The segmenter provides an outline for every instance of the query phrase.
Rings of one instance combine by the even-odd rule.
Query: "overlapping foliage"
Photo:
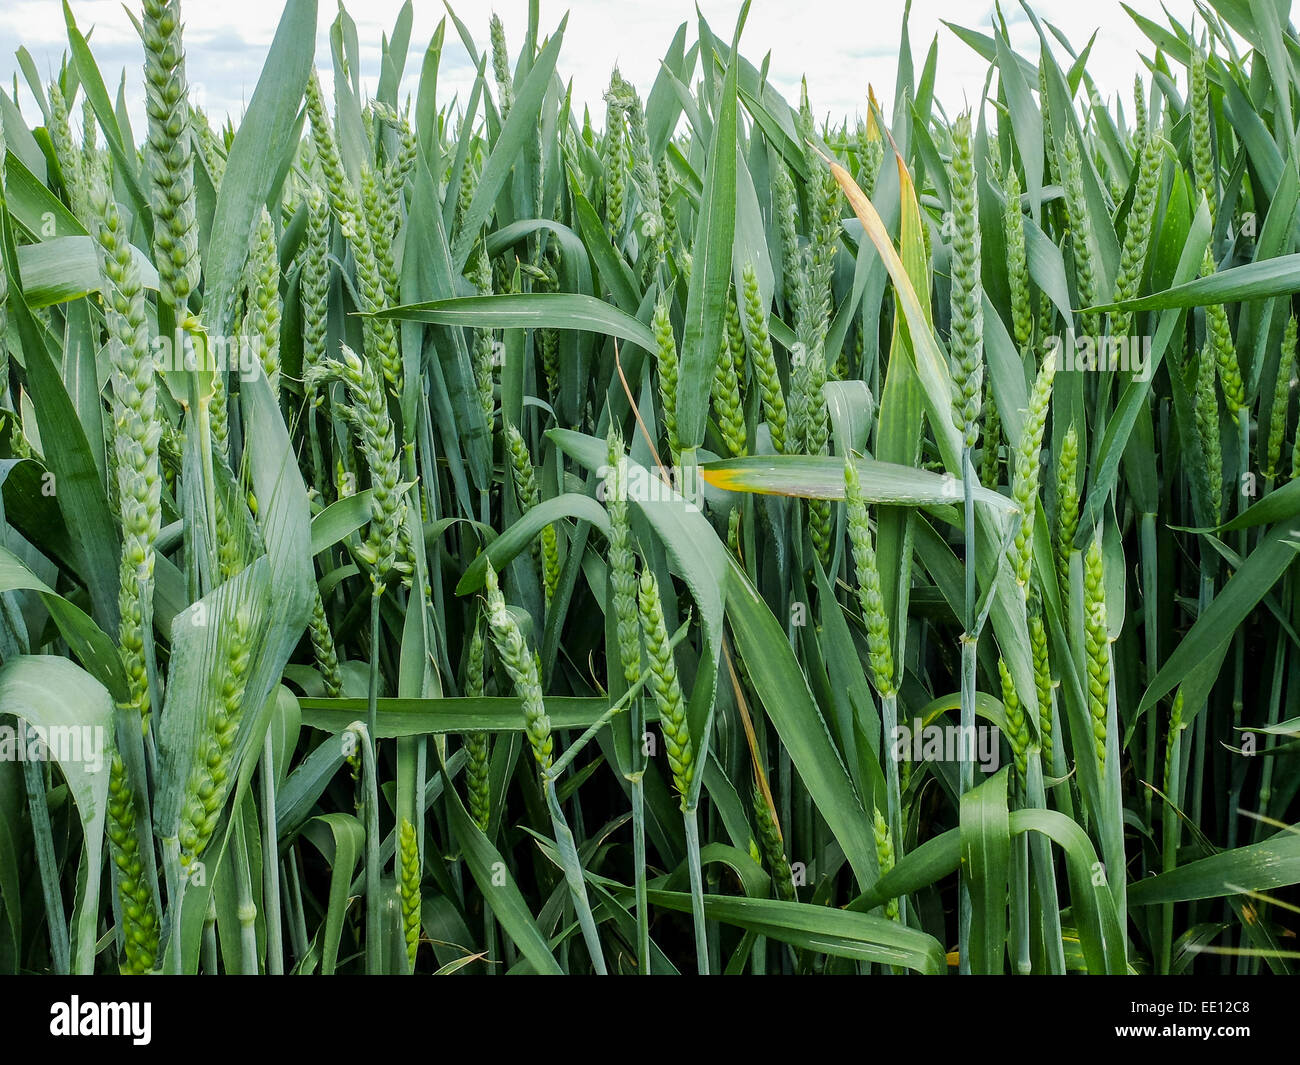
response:
[[[990,64],[978,108],[949,116],[935,97],[937,43],[917,64],[904,26],[890,111],[868,94],[861,122],[823,121],[806,95],[790,104],[742,53],[743,31],[682,24],[649,88],[613,74],[599,114],[575,104],[560,61],[566,23],[469,27],[450,11],[425,51],[414,96],[401,99],[413,18],[403,7],[367,92],[355,25],[340,11],[326,56],[313,56],[316,0],[288,0],[261,79],[239,124],[218,128],[189,104],[178,0],[147,0],[140,12],[148,130],[132,130],[125,88],[114,98],[70,9],[68,58],[50,84],[18,53],[38,115],[2,95],[4,343],[0,497],[0,967],[10,971],[322,972],[1289,972],[1300,855],[1296,821],[1298,434],[1291,405],[1297,337],[1297,35],[1270,4],[1210,3],[1194,26],[1136,19],[1152,46],[1131,102],[1100,98],[1081,53],[1026,7],[1040,49],[1015,53],[1002,20],[948,37]],[[449,98],[437,75],[448,33],[458,35],[478,72],[468,96]],[[53,743],[69,724],[88,747]],[[21,757],[46,737],[53,760]]]

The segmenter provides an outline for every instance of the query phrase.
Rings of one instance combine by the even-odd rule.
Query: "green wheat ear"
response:
[[[734,293],[729,291],[727,302],[727,327],[721,343],[712,388],[712,399],[724,443],[730,455],[738,457],[747,453],[748,446],[742,389],[744,366],[744,340]]]
[[[779,454],[785,453],[788,415],[785,394],[776,362],[768,326],[767,309],[762,299],[757,271],[752,263],[746,263],[742,276],[744,307],[744,317],[754,375],[759,385],[764,416],[768,425],[774,450]]]
[[[626,125],[623,111],[616,92],[618,85],[622,80],[616,67],[611,76],[610,87],[606,94],[606,132],[603,149],[603,171],[605,187],[605,223],[607,235],[617,251],[621,246],[625,225],[626,177]]]
[[[89,189],[87,184],[94,176],[89,173],[82,157],[77,151],[73,142],[67,101],[57,81],[52,81],[48,88],[49,110],[47,130],[61,174],[64,187],[74,215],[83,220],[90,219]]]
[[[1033,315],[1031,303],[1030,284],[1024,229],[1024,218],[1021,203],[1022,190],[1016,168],[1008,166],[1004,186],[1005,201],[1004,217],[1007,251],[1007,275],[1010,288],[1013,335],[1018,350],[1024,353],[1030,345],[1033,335]]]
[[[144,0],[141,29],[145,50],[145,107],[149,122],[145,156],[154,226],[153,241],[162,299],[173,306],[182,307],[199,280],[198,233],[192,159],[193,152],[179,0]]]
[[[1062,181],[1064,186],[1066,211],[1070,227],[1079,300],[1082,306],[1089,307],[1098,303],[1097,265],[1094,261],[1092,243],[1089,237],[1092,231],[1089,206],[1082,177],[1082,152],[1079,142],[1072,129],[1066,130],[1062,155]],[[1096,336],[1097,330],[1095,313],[1080,315],[1081,327],[1085,335]]]
[[[762,857],[768,868],[779,896],[786,901],[795,901],[797,896],[790,864],[786,854],[780,827],[760,787],[756,782],[753,791],[753,807]]]
[[[394,575],[409,583],[414,567],[414,556],[406,520],[407,504],[402,489],[395,434],[382,384],[370,364],[344,344],[339,358],[325,358],[307,372],[306,379],[309,385],[331,377],[340,381],[346,387],[348,402],[334,407],[356,430],[371,477],[371,519],[367,539],[357,550],[358,556],[373,568],[374,579],[381,585]]]
[[[472,152],[466,159],[461,171],[453,220],[452,232],[459,236],[465,228],[465,222],[478,182],[477,163]]]
[[[1145,149],[1149,133],[1146,96],[1140,75],[1135,75],[1133,92],[1134,98],[1134,114],[1132,148],[1135,157],[1141,158]]]
[[[1007,737],[1012,749],[1018,777],[1023,784],[1027,779],[1028,756],[1031,740],[1027,716],[1005,661],[999,655],[998,662],[998,669],[1001,686],[1003,706],[1007,724]]]
[[[850,458],[845,461],[846,509],[847,526],[858,580],[858,597],[866,624],[869,660],[873,682],[882,698],[895,694],[897,690],[889,623],[884,604],[881,575],[878,566],[865,503],[856,466]]]
[[[1191,140],[1193,171],[1197,192],[1206,199],[1212,225],[1216,219],[1218,205],[1215,190],[1215,172],[1211,125],[1211,108],[1205,56],[1199,47],[1193,45],[1190,58],[1188,107],[1191,118]]]
[[[369,164],[363,164],[361,172],[361,200],[366,226],[370,234],[375,264],[379,277],[379,287],[372,302],[380,307],[398,304],[398,273],[394,255],[395,219],[392,215],[395,210],[384,176]]]
[[[797,321],[800,311],[799,282],[803,258],[798,234],[799,208],[794,183],[784,162],[778,159],[772,171],[774,212],[780,238],[784,280],[784,298],[793,319]]]
[[[798,284],[799,294],[796,330],[797,342],[792,352],[790,426],[795,444],[807,455],[828,455],[830,430],[829,410],[824,397],[824,388],[828,379],[825,344],[829,322],[829,280],[821,277],[821,270],[814,248],[805,249]],[[832,509],[828,500],[813,498],[806,501],[809,534],[814,548],[823,566],[829,565],[833,520]]]
[[[142,729],[147,731],[151,707],[146,654],[148,605],[152,600],[156,542],[162,518],[159,442],[162,431],[154,362],[140,274],[118,206],[103,181],[96,181],[90,192],[90,204],[97,223],[95,232],[108,332],[114,419],[113,457],[119,510],[123,533],[119,599],[119,644],[130,690],[130,704],[139,711]]]
[[[491,822],[490,753],[490,735],[484,731],[475,731],[465,734],[468,806],[471,817],[481,830],[486,832]],[[468,698],[481,698],[485,691],[485,672],[486,650],[482,630],[476,617],[468,654],[464,692]]]
[[[867,121],[861,125],[858,139],[860,162],[860,170],[858,176],[859,184],[868,197],[873,194],[884,159],[885,152],[883,139],[880,134],[873,111],[869,107]]]
[[[1056,370],[1055,352],[1046,357],[1035,380],[1016,454],[1012,496],[1021,513],[1020,523],[1015,536],[1013,555],[1017,582],[1027,596],[1031,571],[1033,532],[1038,503],[1038,483],[1042,439],[1051,398],[1052,386]]]
[[[541,496],[531,455],[522,434],[512,425],[506,422],[506,441],[512,476],[521,510],[525,514],[541,503]],[[534,557],[542,562],[544,590],[548,606],[559,584],[561,568],[557,533],[554,525],[545,525],[532,545]]]
[[[1088,704],[1096,755],[1100,774],[1104,776],[1107,758],[1107,738],[1111,660],[1105,591],[1104,565],[1099,535],[1091,538],[1084,562],[1084,622],[1085,628]]]
[[[182,865],[187,867],[201,857],[216,831],[220,815],[233,782],[235,746],[245,709],[244,694],[252,665],[251,653],[256,621],[251,611],[240,607],[220,635],[218,653],[222,671],[212,679],[208,714],[201,728],[199,743],[200,756],[194,763],[186,786],[178,835]]]
[[[1046,768],[1050,771],[1053,761],[1053,742],[1054,732],[1053,709],[1053,695],[1054,683],[1052,678],[1046,629],[1041,615],[1041,606],[1036,599],[1031,602],[1027,620],[1033,664],[1036,694],[1039,710],[1038,732]]]
[[[676,249],[680,242],[680,232],[676,211],[672,203],[672,196],[676,187],[673,173],[666,158],[660,161],[658,169],[658,182],[661,193],[661,207],[663,218],[665,248],[671,251]]]
[[[120,968],[124,974],[143,974],[153,970],[159,949],[159,921],[153,895],[145,875],[131,779],[123,761],[115,749],[111,759],[105,828],[110,858],[114,866],[117,895],[122,917],[123,957]]]
[[[1143,136],[1139,154],[1139,169],[1125,232],[1114,296],[1114,302],[1121,302],[1135,298],[1141,280],[1151,238],[1165,142],[1157,135]],[[1132,320],[1131,312],[1119,311],[1112,315],[1112,335],[1128,336]]]
[[[1239,423],[1246,405],[1245,391],[1226,307],[1221,304],[1206,304],[1205,311],[1207,348],[1219,372],[1219,383],[1222,389],[1226,408],[1234,423]],[[1202,276],[1207,277],[1215,273],[1215,265],[1211,253],[1207,248],[1202,267]]]
[[[314,66],[306,84],[306,111],[311,123],[313,140],[323,173],[331,210],[338,220],[341,232],[352,248],[356,271],[356,280],[364,311],[378,310],[388,304],[384,277],[374,244],[376,234],[372,232],[370,215],[365,208],[345,169]],[[402,358],[395,323],[391,318],[367,317],[363,321],[363,349],[367,358],[378,365],[393,394],[400,397],[402,389]]]
[[[490,435],[494,431],[496,410],[496,343],[491,328],[476,328],[474,333],[472,361],[478,400]],[[471,279],[479,296],[493,295],[493,280],[491,262],[487,254],[485,242],[480,239],[471,255]]]
[[[1288,319],[1284,332],[1270,415],[1266,452],[1265,475],[1270,481],[1276,477],[1287,424],[1295,366],[1297,343],[1297,318],[1292,314]]]
[[[626,464],[623,439],[617,426],[611,421],[607,442],[607,461],[608,473],[605,483],[605,505],[610,518],[609,551],[609,571],[620,663],[625,682],[630,686],[639,681],[642,665],[642,657],[637,592],[638,587],[627,497]]]
[[[953,128],[953,150],[949,176],[952,190],[951,212],[953,225],[951,307],[951,355],[953,362],[952,418],[957,429],[963,436],[966,447],[973,448],[978,440],[984,368],[982,351],[983,319],[980,267],[981,242],[970,114],[966,113],[958,118]]]
[[[659,710],[661,727],[674,786],[681,797],[681,806],[684,811],[695,771],[694,748],[687,721],[687,706],[681,689],[671,643],[666,628],[657,579],[646,567],[641,573],[639,591],[639,607],[641,626],[650,667],[650,677],[647,685]]]
[[[985,380],[983,403],[984,421],[983,446],[981,456],[979,479],[982,485],[996,489],[1000,481],[1001,445],[1003,426],[993,391],[991,377]]]
[[[1300,425],[1298,425],[1294,437],[1292,446],[1290,479],[1295,479],[1300,476]]]
[[[409,970],[414,970],[420,937],[421,915],[421,887],[422,873],[419,840],[416,827],[404,816],[400,821],[399,838],[399,861],[400,871],[399,894]]]
[[[1212,340],[1207,338],[1196,364],[1197,373],[1195,385],[1195,422],[1201,445],[1204,462],[1200,475],[1210,509],[1211,524],[1217,524],[1223,511],[1223,463],[1221,429],[1216,382],[1217,364]]]
[[[879,809],[873,806],[873,832],[880,874],[883,877],[895,867],[895,844],[886,819]],[[895,921],[900,921],[900,912],[897,898],[890,898],[885,905],[886,918]]]
[[[493,13],[490,19],[489,31],[493,73],[497,85],[500,117],[501,123],[505,122],[513,103],[514,91],[508,50],[503,23],[497,14]]]
[[[676,410],[679,373],[679,363],[678,352],[669,310],[669,296],[664,292],[656,303],[652,324],[656,345],[655,355],[659,382],[659,395],[663,411],[663,418],[673,465],[678,465],[680,457],[680,441],[678,435]]]
[[[198,144],[198,154],[210,177],[215,191],[219,192],[227,162],[225,146],[213,131],[205,113],[200,108],[191,108],[191,126],[197,132]]]
[[[507,607],[499,586],[495,570],[489,564],[485,576],[487,603],[487,615],[495,648],[502,664],[511,678],[522,701],[526,734],[535,760],[542,771],[549,770],[552,764],[554,747],[550,719],[546,714],[540,678],[540,667],[536,654],[529,650],[519,625]]]
[[[302,314],[303,367],[305,372],[312,370],[327,354],[327,331],[329,284],[329,259],[330,219],[326,197],[319,187],[312,185],[307,192],[307,224],[306,241],[302,264],[300,290]],[[316,400],[314,393],[311,398],[315,404]]]
[[[645,259],[645,276],[648,281],[655,267],[664,260],[666,231],[658,169],[653,158],[645,112],[640,97],[633,86],[623,78],[616,68],[606,97],[607,101],[617,108],[627,123],[627,146],[632,164],[632,177],[640,199],[642,213],[639,222],[640,231],[654,253]]]
[[[343,690],[343,681],[335,641],[318,586],[314,591],[311,617],[308,624],[309,635],[317,668],[321,675],[326,696],[330,698],[341,697]]]
[[[1173,796],[1175,783],[1173,774],[1174,766],[1175,743],[1185,724],[1183,720],[1184,700],[1183,689],[1181,684],[1176,691],[1171,707],[1166,742],[1163,781],[1163,789],[1166,795]]]
[[[1079,462],[1080,458],[1078,434],[1072,423],[1064,434],[1056,468],[1057,528],[1055,542],[1055,557],[1060,588],[1064,597],[1070,587],[1069,564],[1080,516],[1081,487]]]
[[[254,343],[272,391],[278,394],[280,385],[280,342],[282,303],[279,289],[280,273],[274,228],[268,210],[261,208],[246,270],[246,283],[248,291],[248,304],[241,332]]]
[[[1047,165],[1046,177],[1050,183],[1059,184],[1059,165],[1056,152],[1053,148],[1053,124],[1050,106],[1050,96],[1047,83],[1047,65],[1041,62],[1038,67],[1038,80],[1039,102],[1043,128],[1044,144],[1048,146],[1046,153]]]

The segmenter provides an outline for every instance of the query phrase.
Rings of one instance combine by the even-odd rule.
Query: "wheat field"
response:
[[[191,105],[180,0],[129,4],[140,39],[143,101],[96,61],[92,32],[68,8],[65,60],[47,79],[28,58],[0,106],[0,971],[12,973],[475,974],[1285,974],[1294,970],[1299,876],[1300,441],[1293,404],[1297,342],[1300,37],[1278,5],[1209,0],[1191,20],[1134,18],[1149,44],[1130,98],[1102,98],[1078,49],[1026,5],[1040,46],[1015,52],[1002,21],[944,32],[989,68],[969,110],[950,114],[935,95],[937,45],[914,55],[904,22],[892,87],[861,70],[862,120],[826,117],[806,93],[787,101],[745,52],[744,27],[683,21],[646,86],[612,72],[600,107],[578,103],[563,69],[566,20],[533,3],[525,25],[450,7],[427,46],[414,44],[408,1],[370,70],[345,10],[316,54],[317,0],[286,0],[260,79],[241,115],[209,115]],[[438,85],[441,55],[459,40],[477,71],[468,95]]]

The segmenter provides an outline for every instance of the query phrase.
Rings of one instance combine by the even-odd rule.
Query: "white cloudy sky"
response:
[[[863,113],[868,82],[888,109],[892,101],[903,0],[754,0],[742,41],[743,52],[755,60],[771,51],[771,81],[792,99],[801,75],[807,75],[814,109],[821,116]],[[552,30],[567,9],[571,14],[559,66],[562,74],[573,79],[576,99],[596,104],[615,64],[644,91],[653,81],[660,57],[680,22],[690,22],[690,40],[695,36],[695,0],[542,0],[543,31]],[[194,0],[183,5],[189,77],[199,103],[216,119],[228,113],[237,118],[254,87],[282,8],[276,0]],[[1141,68],[1137,53],[1154,51],[1118,0],[1032,0],[1035,12],[1065,32],[1077,50],[1097,31],[1088,69],[1106,97],[1120,93],[1128,111],[1133,75]],[[951,110],[980,93],[988,67],[942,23],[986,29],[993,15],[993,0],[914,0],[909,24],[917,69],[936,34],[939,42],[938,96]],[[28,49],[43,79],[48,80],[67,46],[60,0],[6,0],[0,12],[0,73],[8,87],[18,67],[14,54],[21,44]],[[125,68],[141,124],[139,81],[142,47],[119,0],[69,0],[81,31],[93,30],[92,47],[111,88]],[[402,0],[355,0],[347,6],[358,27],[369,86],[377,80],[380,34],[390,31]],[[452,6],[485,48],[491,11],[502,15],[513,54],[526,23],[528,0],[460,0]],[[414,29],[404,88],[413,92],[422,53],[444,9],[438,0],[414,0]],[[449,25],[439,93],[459,91],[464,100],[473,76],[466,54]],[[1036,37],[1016,0],[1003,2],[1015,47],[1036,55]],[[730,35],[740,0],[697,0],[714,31]],[[328,28],[337,10],[328,0],[320,0],[317,64],[328,66]],[[1163,24],[1160,0],[1127,0],[1130,7]],[[1165,0],[1169,11],[1186,25],[1194,13],[1193,0]]]

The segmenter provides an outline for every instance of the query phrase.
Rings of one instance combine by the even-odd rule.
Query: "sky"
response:
[[[804,74],[818,118],[865,115],[867,86],[872,84],[887,113],[892,108],[903,0],[754,0],[742,39],[742,52],[754,61],[771,52],[770,81],[793,102]],[[552,31],[567,10],[570,15],[559,66],[562,76],[573,79],[575,99],[591,105],[597,123],[603,118],[601,95],[614,65],[645,94],[677,26],[688,21],[688,40],[695,39],[695,0],[541,0],[542,32]],[[188,73],[193,101],[217,121],[229,115],[237,121],[255,86],[283,6],[275,0],[206,0],[182,4]],[[1118,0],[1034,0],[1034,12],[1063,31],[1078,51],[1097,33],[1087,67],[1106,100],[1118,95],[1129,112],[1134,74],[1142,70],[1139,56],[1154,50]],[[943,24],[986,30],[995,11],[991,0],[914,0],[908,25],[918,70],[933,39],[938,38],[939,56],[936,96],[952,114],[981,93],[988,65]],[[6,0],[0,11],[0,74],[8,92],[18,74],[19,101],[31,125],[40,124],[14,53],[25,45],[43,81],[49,81],[67,47],[61,0]],[[142,45],[120,0],[68,0],[81,32],[91,34],[92,49],[111,89],[126,69],[135,130],[144,129],[141,82]],[[377,84],[381,35],[391,31],[402,0],[353,0],[348,6],[361,42],[364,86]],[[491,12],[501,15],[513,56],[526,26],[528,0],[460,0],[452,6],[484,50]],[[413,94],[424,49],[445,9],[439,0],[413,0],[414,26],[402,92]],[[439,78],[440,99],[466,98],[474,76],[467,54],[449,23]],[[1037,38],[1017,0],[1003,3],[1015,48],[1036,56]],[[740,0],[697,0],[714,32],[730,37]],[[317,62],[324,72],[329,63],[328,31],[338,9],[327,0],[319,4]],[[1163,25],[1161,0],[1128,0],[1128,6]],[[1167,9],[1185,25],[1193,19],[1193,0],[1166,0]]]

